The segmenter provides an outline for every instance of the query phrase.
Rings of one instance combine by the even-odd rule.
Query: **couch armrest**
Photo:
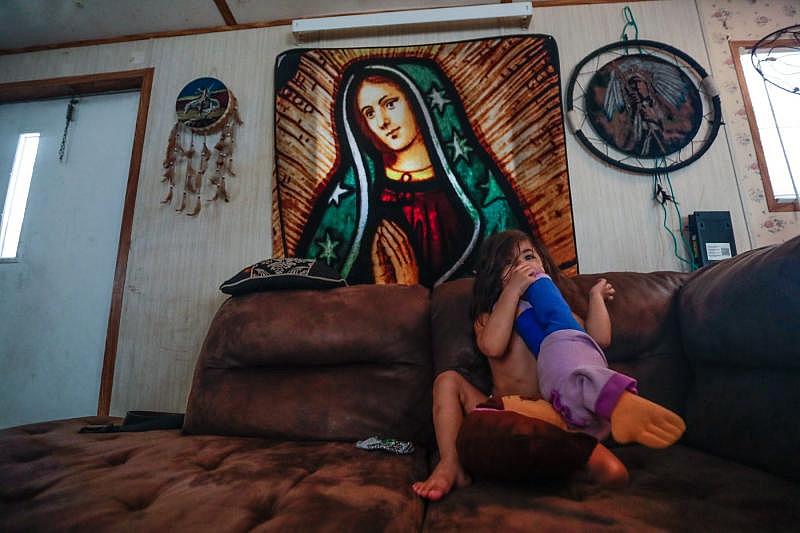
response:
[[[184,423],[185,433],[266,437],[296,440],[334,440],[353,441],[376,435],[428,443],[432,437],[431,406],[432,372],[430,349],[430,293],[425,287],[393,285],[361,285],[324,291],[284,291],[255,293],[226,300],[214,318],[198,359]]]
[[[687,406],[687,442],[718,455],[738,460],[793,479],[800,479],[800,425],[796,423],[797,409],[800,404],[800,236],[783,244],[754,250],[698,271],[685,285],[680,296],[680,319],[684,349],[696,375]]]

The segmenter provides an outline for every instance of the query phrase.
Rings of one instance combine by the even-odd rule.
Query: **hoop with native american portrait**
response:
[[[646,40],[628,40],[609,44],[591,53],[576,66],[568,82],[565,103],[567,120],[574,134],[589,151],[605,162],[628,171],[645,174],[673,171],[685,167],[699,158],[709,149],[717,134],[721,123],[720,97],[712,79],[696,61],[682,51],[663,43]]]

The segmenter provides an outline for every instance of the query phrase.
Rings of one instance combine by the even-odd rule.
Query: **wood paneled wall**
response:
[[[276,54],[295,45],[289,25],[21,54],[0,57],[0,82],[25,80],[153,67],[155,71],[141,170],[122,313],[111,408],[112,414],[122,414],[128,409],[184,410],[195,361],[214,311],[224,299],[217,286],[244,265],[271,255],[270,201],[273,159],[273,71]],[[591,157],[568,132],[567,144],[578,254],[582,273],[616,270],[652,271],[681,269],[679,261],[673,257],[672,241],[662,228],[662,209],[653,202],[650,178],[618,172]],[[159,204],[166,191],[160,180],[161,163],[173,120],[176,93],[191,79],[208,74],[224,81],[237,95],[244,124],[238,132],[235,159],[237,177],[228,181],[231,203],[206,204],[199,217],[191,218]],[[554,35],[560,51],[562,78],[566,81],[575,63],[599,46],[618,40],[623,24],[622,3],[535,9],[530,32]],[[672,176],[683,214],[698,210],[731,210],[739,251],[751,248],[734,179],[730,154],[723,130],[711,150],[698,162]],[[708,61],[695,4],[684,0],[661,0],[631,4],[643,38],[664,41],[684,50],[708,68]],[[303,46],[356,46],[397,45],[465,39],[515,33],[509,30],[458,31],[410,35],[380,31],[373,35],[306,42]]]

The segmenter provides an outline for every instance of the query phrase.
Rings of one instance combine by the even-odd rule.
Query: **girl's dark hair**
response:
[[[495,234],[487,238],[482,244],[476,266],[476,276],[473,289],[473,297],[470,313],[473,321],[477,319],[481,314],[489,312],[499,297],[503,287],[503,274],[505,270],[518,255],[522,244],[526,241],[530,241],[541,260],[545,271],[557,285],[562,280],[562,275],[547,251],[536,238],[520,230],[512,229]]]

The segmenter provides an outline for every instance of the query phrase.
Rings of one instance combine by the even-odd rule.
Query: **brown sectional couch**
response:
[[[631,486],[617,491],[577,482],[518,485],[478,481],[436,503],[426,504],[411,493],[411,482],[425,478],[435,460],[430,412],[433,376],[453,368],[488,386],[485,365],[474,346],[467,310],[471,279],[443,284],[431,293],[422,287],[358,286],[322,292],[307,291],[263,293],[228,299],[215,317],[198,361],[183,430],[79,435],[81,425],[111,421],[94,417],[28,425],[0,431],[0,531],[86,530],[287,531],[569,531],[578,530],[751,531],[797,530],[800,519],[800,426],[795,419],[800,399],[800,237],[779,246],[756,250],[690,275],[669,272],[604,274],[618,289],[611,307],[614,340],[607,356],[613,367],[638,377],[641,393],[685,415],[689,429],[680,443],[664,451],[626,445],[615,450],[631,471]],[[358,450],[352,442],[374,434],[414,440],[417,450],[408,457]],[[596,274],[574,278],[564,292],[579,313]]]

